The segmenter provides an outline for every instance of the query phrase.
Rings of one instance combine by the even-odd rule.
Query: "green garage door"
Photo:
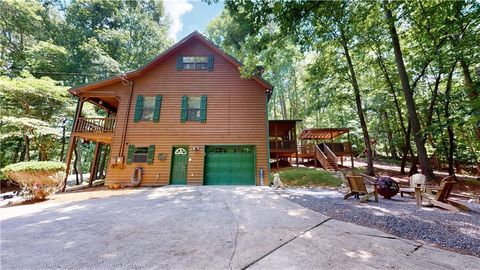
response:
[[[255,146],[230,145],[226,146],[206,146],[205,171],[205,185],[255,185]]]

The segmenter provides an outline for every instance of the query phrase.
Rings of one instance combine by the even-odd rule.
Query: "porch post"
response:
[[[96,169],[98,165],[97,163],[100,152],[99,150],[101,145],[101,143],[100,142],[96,142],[92,162],[91,160],[90,173],[89,182],[88,186],[91,187],[92,187],[93,181],[96,175]]]
[[[293,133],[294,141],[293,139],[295,151],[296,165],[298,167],[299,167],[298,150],[297,136],[296,127],[296,122],[294,122]]]
[[[73,150],[77,138],[73,135],[77,127],[78,123],[78,118],[80,117],[83,106],[85,99],[81,97],[79,97],[77,104],[76,112],[73,125],[72,128],[66,159],[66,173],[62,190],[62,192],[64,192],[67,184],[67,181],[69,174],[71,163]]]
[[[354,167],[353,152],[352,143],[351,145],[349,130],[347,133],[348,141],[350,150],[351,160],[351,164],[353,170]]]

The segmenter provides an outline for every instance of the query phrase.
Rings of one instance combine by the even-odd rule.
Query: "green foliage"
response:
[[[6,0],[0,3],[0,167],[20,161],[26,161],[34,159],[45,160],[63,160],[75,109],[75,101],[66,90],[70,87],[121,74],[140,67],[149,61],[173,43],[167,36],[169,18],[165,13],[162,1],[142,0],[138,1],[118,0],[43,1],[39,0]],[[82,116],[89,117],[106,116],[88,103],[83,107]],[[87,161],[93,153],[92,146],[84,144],[84,157]],[[85,161],[82,166],[89,166]]]
[[[52,173],[54,172],[65,171],[66,167],[65,163],[61,162],[47,161],[31,161],[27,162],[21,162],[9,165],[1,169],[2,173],[7,174],[11,172],[18,172],[22,171],[27,172],[47,172]]]
[[[2,169],[1,172],[11,180],[17,183],[23,189],[23,195],[29,199],[33,199],[42,200],[60,189],[63,185],[63,181],[65,174],[66,165],[60,162],[42,161],[32,161],[30,162],[22,162],[9,165]]]
[[[302,187],[336,187],[341,184],[341,180],[335,176],[335,174],[331,172],[316,169],[312,168],[295,168],[285,168],[279,171],[280,178],[283,183],[287,186]],[[270,182],[273,182],[273,173],[270,178]]]
[[[244,77],[252,76],[256,65],[262,64],[266,67],[264,75],[275,87],[269,106],[269,118],[303,118],[302,127],[350,127],[355,150],[362,151],[364,145],[352,85],[352,76],[345,58],[345,44],[349,48],[360,91],[362,109],[371,138],[376,140],[375,150],[381,155],[388,156],[392,144],[396,154],[401,155],[408,144],[416,151],[412,133],[406,138],[410,116],[405,103],[389,32],[381,2],[337,1],[268,1],[225,1],[226,10],[210,24],[207,32],[210,38],[244,62],[245,66],[242,70]],[[476,1],[433,1],[388,2],[388,6],[394,13],[402,51],[422,128],[428,155],[434,155],[445,165],[451,144],[446,128],[452,127],[454,135],[454,159],[473,166],[480,163],[480,141],[475,133],[480,134],[479,92],[480,48],[480,4]],[[451,90],[447,96],[448,74],[452,67]],[[392,137],[387,139],[387,126],[391,130]]]

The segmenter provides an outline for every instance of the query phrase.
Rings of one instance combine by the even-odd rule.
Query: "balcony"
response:
[[[113,132],[115,127],[115,118],[111,117],[105,118],[78,118],[78,122],[74,131],[74,135],[82,138],[88,140],[97,141],[105,143],[110,143],[113,136]]]

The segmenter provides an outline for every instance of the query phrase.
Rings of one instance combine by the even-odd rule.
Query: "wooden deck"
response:
[[[73,131],[72,135],[87,140],[92,141],[109,144],[111,143],[113,137],[113,133],[115,126],[115,117],[107,117],[105,118],[78,118],[78,123]]]

